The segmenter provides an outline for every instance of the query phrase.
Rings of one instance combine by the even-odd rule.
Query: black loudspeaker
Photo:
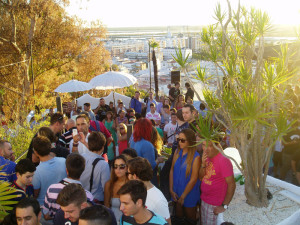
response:
[[[180,82],[180,71],[171,71],[171,83]]]
[[[59,112],[63,112],[62,104],[60,96],[58,96],[56,97],[57,111]]]

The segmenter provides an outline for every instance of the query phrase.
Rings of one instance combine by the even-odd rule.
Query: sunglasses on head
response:
[[[126,164],[119,164],[121,165],[114,164],[113,168],[116,169],[118,168],[122,170],[126,168]]]
[[[177,141],[183,143],[187,142],[186,141],[186,139],[178,138],[177,137]]]

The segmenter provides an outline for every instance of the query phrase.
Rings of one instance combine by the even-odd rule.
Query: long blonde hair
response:
[[[186,173],[186,177],[188,177],[190,175],[192,167],[192,164],[196,150],[196,145],[195,147],[196,141],[196,136],[193,130],[192,130],[188,128],[183,130],[180,133],[184,134],[189,145],[188,148],[190,149],[188,149],[186,161],[183,163],[187,164]],[[175,153],[174,155],[175,159],[175,163],[177,159],[178,159],[180,150],[179,143],[178,144],[178,148]]]

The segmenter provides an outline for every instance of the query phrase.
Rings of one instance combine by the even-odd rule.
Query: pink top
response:
[[[123,140],[125,141],[118,141],[119,155],[121,155],[124,149],[125,150],[127,148],[128,148],[127,140]]]
[[[201,199],[208,204],[216,206],[220,206],[223,202],[226,195],[227,189],[227,184],[225,178],[233,175],[233,167],[231,161],[220,153],[218,155],[212,158],[208,158],[206,162],[206,170],[205,175],[201,183]]]

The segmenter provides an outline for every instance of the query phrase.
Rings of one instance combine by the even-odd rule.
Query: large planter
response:
[[[227,211],[219,215],[218,220],[218,225],[225,221],[234,223],[236,225],[275,225],[273,224],[282,225],[300,225],[300,188],[294,185],[275,178],[267,175],[267,182],[266,186],[272,194],[273,196],[269,203],[269,206],[265,208],[259,208],[251,206],[246,203],[246,198],[244,192],[244,186],[237,183],[237,187],[236,191]],[[233,148],[228,148],[224,150],[225,154],[231,156],[239,163],[241,162],[237,149]],[[236,177],[240,172],[237,168],[233,162],[234,173]]]
[[[218,221],[218,225],[225,221],[234,223],[236,225],[252,225],[257,224],[262,225],[272,225],[276,224],[281,225],[295,225],[300,224],[300,187],[291,184],[280,180],[270,176],[268,176],[266,186],[273,195],[273,197],[270,201],[269,206],[265,208],[258,208],[251,206],[246,203],[246,198],[244,194],[244,185],[237,184],[237,188],[235,194],[231,203],[228,210],[219,216]]]

